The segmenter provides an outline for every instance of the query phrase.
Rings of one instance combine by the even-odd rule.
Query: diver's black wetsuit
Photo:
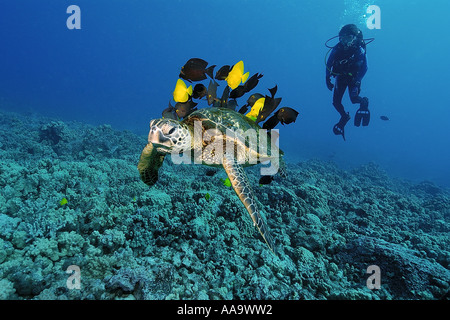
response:
[[[366,50],[361,46],[346,48],[339,42],[331,51],[330,55],[327,61],[326,76],[326,80],[330,79],[331,75],[335,75],[336,78],[333,95],[333,105],[343,118],[346,116],[345,110],[342,104],[342,99],[345,91],[348,86],[350,99],[353,104],[361,103],[363,98],[359,97],[361,81],[367,71],[367,65]]]
[[[334,89],[333,96],[333,105],[340,114],[341,116],[345,115],[345,111],[344,107],[342,103],[342,99],[346,89],[348,86],[350,99],[353,104],[360,103],[362,98],[359,95],[360,89],[360,85],[355,84],[353,77],[344,75],[342,76],[337,76]]]

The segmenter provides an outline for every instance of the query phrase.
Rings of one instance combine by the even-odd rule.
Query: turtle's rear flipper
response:
[[[272,236],[270,234],[268,228],[257,207],[256,200],[246,174],[243,167],[236,162],[236,160],[231,157],[225,157],[223,161],[223,166],[235,191],[249,213],[254,223],[271,251],[274,252],[274,248]]]
[[[150,186],[154,185],[158,179],[158,171],[163,163],[165,155],[158,154],[152,143],[148,143],[143,150],[141,154],[139,162],[137,166],[142,181],[146,184]]]

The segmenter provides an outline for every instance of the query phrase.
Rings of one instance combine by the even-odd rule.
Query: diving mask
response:
[[[339,41],[345,46],[343,47],[350,47],[354,45],[356,38],[357,37],[351,34],[346,34],[348,35],[343,35],[339,37]]]

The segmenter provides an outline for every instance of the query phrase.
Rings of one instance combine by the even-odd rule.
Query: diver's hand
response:
[[[331,81],[330,77],[327,77],[326,80],[326,84],[328,89],[331,91],[333,90],[334,86]]]

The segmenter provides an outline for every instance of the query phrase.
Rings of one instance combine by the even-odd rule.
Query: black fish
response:
[[[262,121],[267,119],[273,111],[277,108],[280,103],[282,99],[281,97],[279,98],[270,97],[266,95],[263,107],[261,109],[255,122],[258,123]]]
[[[178,116],[178,117],[183,118],[187,117],[189,114],[196,110],[198,110],[194,107],[198,104],[189,99],[187,102],[183,103],[178,102],[175,106],[176,112]]]
[[[239,85],[238,87],[231,91],[230,96],[232,98],[238,98],[242,96],[246,93],[251,91],[251,90],[255,88],[259,81],[259,79],[264,75],[256,73],[246,81],[246,83],[242,85]]]
[[[391,120],[386,116],[380,116],[380,119],[386,121]]]
[[[284,108],[279,109],[276,113],[278,119],[283,125],[285,124],[289,124],[296,121],[296,119],[299,113],[295,110],[291,108],[287,107],[282,107]]]
[[[210,80],[210,81],[207,92],[207,97],[208,105],[211,105],[217,99],[217,95],[216,93],[218,84],[214,81]]]
[[[265,97],[261,94],[257,93],[253,94],[247,99],[247,104],[251,107],[253,107],[254,103],[261,98]]]
[[[237,101],[233,99],[229,99],[231,100],[228,100],[228,102],[226,106],[227,108],[232,110],[235,111],[237,106],[238,106],[237,103]]]
[[[220,101],[220,106],[223,107],[227,107],[227,104],[230,93],[230,87],[228,86],[227,85],[223,91],[222,97]]]
[[[178,120],[179,120],[178,116],[176,112],[176,109],[172,106],[170,102],[169,101],[169,105],[164,111],[163,109],[162,116],[164,118]]]
[[[259,179],[259,184],[266,185],[271,183],[274,179],[272,175],[267,175],[265,176],[261,176],[260,181]]]
[[[274,128],[280,121],[277,116],[277,114],[274,114],[263,124],[262,128],[265,129],[270,130]]]
[[[217,171],[213,169],[208,169],[205,174],[207,175],[205,176],[213,176],[215,175]]]
[[[276,86],[270,89],[268,89],[271,94],[272,98],[274,97],[277,91],[277,85],[274,85]]]
[[[239,85],[238,87],[232,90],[230,94],[230,98],[231,98],[235,99],[241,97],[247,92],[245,86],[246,85]]]
[[[220,80],[225,80],[231,70],[231,67],[228,65],[224,65],[218,70],[215,76],[215,79]]]
[[[207,95],[207,91],[206,87],[202,84],[199,83],[194,86],[193,93],[192,97],[196,99],[200,99]]]
[[[207,68],[208,63],[204,60],[197,58],[192,58],[186,62],[186,64],[182,67],[180,72],[179,77],[189,81],[198,81],[205,80],[207,75],[213,78],[213,72],[215,65],[213,65]]]
[[[249,107],[253,107],[254,103],[261,98],[265,97],[261,94],[257,93],[254,94],[252,94],[247,100],[247,104],[244,105],[240,108],[239,113],[243,114],[247,113]]]
[[[244,85],[245,89],[245,92],[249,92],[256,87],[258,83],[260,78],[264,75],[257,73],[248,79]]]
[[[244,105],[240,108],[238,112],[242,114],[243,114],[247,113],[249,106],[250,105],[246,104]]]
[[[270,89],[268,89],[271,94],[271,97],[270,97],[266,95],[265,98],[264,105],[261,109],[255,122],[258,123],[268,118],[273,111],[277,108],[280,103],[282,99],[280,96],[280,98],[276,98],[274,97],[277,91],[277,84],[276,86]]]

